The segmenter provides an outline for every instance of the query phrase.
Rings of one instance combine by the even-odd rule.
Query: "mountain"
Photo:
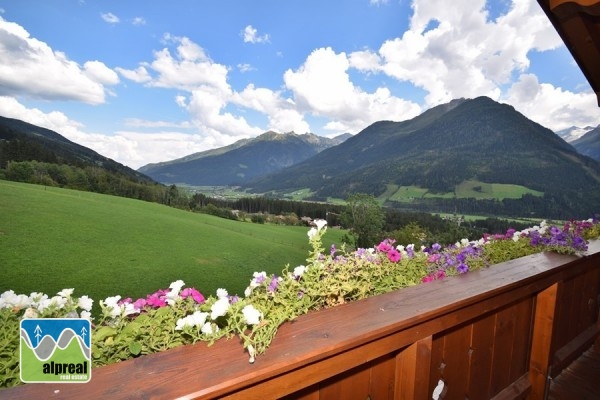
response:
[[[0,116],[0,168],[4,168],[9,161],[28,161],[33,160],[57,164],[64,164],[82,167],[89,166],[99,167],[132,180],[147,183],[155,183],[151,178],[102,155],[88,148],[75,143],[54,131],[19,120]]]
[[[433,108],[410,120],[400,122],[382,121],[373,124],[343,143],[328,149],[303,162],[244,185],[254,192],[285,192],[309,187],[317,200],[331,197],[346,198],[349,194],[360,192],[381,196],[391,185],[406,187],[414,186],[426,189],[428,194],[446,194],[451,198],[445,204],[443,199],[420,199],[439,212],[440,205],[453,212],[463,200],[454,199],[458,185],[468,181],[517,185],[542,193],[544,197],[524,196],[524,201],[535,203],[538,211],[542,206],[548,214],[557,215],[571,211],[588,216],[600,209],[600,163],[577,153],[576,149],[548,129],[528,119],[510,106],[498,103],[486,97],[480,97],[473,99],[460,99]]]
[[[600,162],[600,125],[594,129],[589,131],[578,139],[573,141],[571,143],[579,153],[590,157]]]
[[[342,142],[347,136],[341,136],[331,139],[308,133],[300,135],[293,133],[280,134],[270,131],[252,139],[244,139],[226,147],[193,154],[173,161],[145,165],[138,170],[162,183],[175,184],[183,183],[196,186],[218,186],[237,185],[258,177],[280,170],[305,160],[326,149]]]
[[[594,129],[594,127],[588,126],[582,128],[580,127],[572,126],[572,127],[557,131],[556,134],[566,141],[570,143],[580,138],[588,132]]]

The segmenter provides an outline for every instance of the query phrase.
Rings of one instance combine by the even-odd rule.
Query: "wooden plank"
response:
[[[396,355],[393,352],[372,362],[370,384],[371,400],[386,399],[393,399],[396,379]]]
[[[524,374],[514,382],[496,395],[490,399],[493,400],[523,400],[529,398],[530,393],[531,389],[531,385],[528,378],[528,374]]]
[[[466,324],[447,332],[444,336],[444,343],[443,358],[445,366],[444,373],[444,378],[447,388],[447,392],[446,396],[449,398],[466,398],[468,387],[469,372],[466,368],[469,366],[470,346],[472,331],[472,324]]]
[[[443,350],[444,338],[441,333],[436,333],[438,334],[432,336],[431,365],[430,363],[430,377],[429,388],[432,392],[440,379],[444,379],[444,375],[445,365],[443,361]]]
[[[529,380],[531,383],[532,389],[531,393],[532,399],[543,399],[545,394],[548,383],[548,370],[550,363],[550,354],[552,343],[552,338],[557,295],[559,283],[555,283],[537,295],[536,300],[536,308],[534,314],[533,338],[532,343],[529,374]]]
[[[408,400],[426,398],[428,397],[431,360],[432,338],[433,337],[429,336],[414,343],[399,353],[396,357],[396,373],[397,377],[395,389],[394,399]]]
[[[522,300],[515,305],[515,321],[513,345],[513,361],[511,365],[509,380],[512,382],[516,381],[520,377],[527,373],[530,353],[529,350],[531,345],[533,324],[533,314],[535,305],[534,296]]]
[[[490,398],[491,394],[490,385],[492,373],[493,348],[496,314],[491,314],[480,319],[473,323],[471,342],[469,356],[469,362],[468,397],[471,399],[485,399]]]
[[[600,325],[592,325],[567,344],[554,353],[551,371],[551,377],[556,377],[564,368],[570,364],[592,345],[597,338],[600,337]]]
[[[515,318],[515,304],[500,311],[496,315],[494,338],[493,359],[493,367],[490,385],[491,394],[495,395],[511,384],[510,375],[513,359],[513,346]]]
[[[370,379],[371,375],[370,368],[370,363],[367,363],[329,379],[321,384],[320,395],[319,400],[337,400],[341,399],[356,400],[363,400],[370,397]],[[260,397],[266,399],[271,397],[268,394],[264,397]]]

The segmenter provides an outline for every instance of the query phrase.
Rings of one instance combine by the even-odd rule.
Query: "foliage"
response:
[[[341,216],[341,220],[345,227],[349,228],[355,239],[353,244],[357,247],[367,247],[381,239],[382,230],[385,220],[384,213],[381,207],[373,196],[362,193],[357,193],[348,197],[347,201],[347,205]]]
[[[395,247],[393,240],[387,239],[372,248],[349,251],[332,246],[326,251],[321,241],[327,229],[325,220],[317,220],[308,233],[311,250],[305,264],[291,270],[288,264],[280,275],[255,272],[243,296],[230,295],[225,289],[218,289],[215,296],[204,297],[199,291],[180,280],[173,282],[169,287],[135,300],[113,296],[100,301],[101,316],[96,323],[92,339],[93,366],[100,366],[201,341],[211,344],[222,338],[239,337],[253,362],[256,356],[266,351],[280,325],[310,311],[329,307],[453,275],[463,274],[499,262],[542,251],[553,251],[569,254],[583,252],[588,248],[584,237],[599,233],[597,221],[572,221],[560,227],[544,223],[522,231],[509,230],[504,234],[488,235],[477,241],[464,240],[444,248],[438,244],[418,249],[413,245]],[[93,300],[86,296],[72,298],[73,289],[64,289],[52,298],[40,293],[17,295],[11,290],[0,295],[0,356],[5,372],[0,383],[3,387],[17,384],[19,319],[35,317],[76,317],[89,318]]]

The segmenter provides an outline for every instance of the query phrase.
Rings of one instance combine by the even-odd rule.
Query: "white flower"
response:
[[[38,312],[33,308],[27,308],[23,316],[23,318],[37,318],[38,316]]]
[[[250,295],[252,292],[252,287],[248,286],[245,290],[244,293],[245,297],[251,296]]]
[[[185,284],[182,280],[178,280],[176,281],[171,283],[169,287],[172,290],[169,292],[175,292],[173,293],[178,294],[181,290]]]
[[[217,318],[226,314],[230,306],[230,304],[228,298],[219,298],[211,307],[211,319],[215,320]]]
[[[78,306],[82,309],[89,312],[91,309],[94,301],[86,295],[82,296],[78,299]]]
[[[327,224],[327,221],[322,219],[315,219],[313,222],[315,223],[317,227],[317,231],[321,231]]]
[[[175,331],[176,330],[182,330],[187,326],[191,326],[191,325],[187,317],[186,315],[186,317],[178,319],[176,323]]]
[[[220,288],[218,290],[217,288],[216,294],[219,299],[223,298],[227,298],[228,297],[228,293],[226,289]]]
[[[307,233],[307,234],[310,240],[311,239],[316,236],[318,232],[316,228],[312,227]]]
[[[294,277],[299,278],[303,275],[306,270],[306,266],[302,265],[295,267],[293,273]]]
[[[208,335],[213,334],[213,328],[211,323],[209,322],[205,322],[207,323],[204,323],[201,329],[201,332]],[[216,328],[215,331],[218,330],[217,326]]]
[[[208,315],[208,313],[196,311],[194,313],[178,320],[176,324],[176,330],[181,330],[185,327],[196,327],[205,324],[206,319]]]
[[[57,295],[68,298],[73,294],[74,290],[74,288],[70,288],[68,289],[64,289],[57,293]]]
[[[185,284],[182,280],[178,280],[176,281],[171,283],[169,287],[169,291],[165,296],[165,301],[170,305],[174,305],[176,301],[180,299],[179,293]]]
[[[63,308],[67,303],[68,299],[64,297],[60,296],[55,296],[50,299],[50,305],[53,305],[59,308]]]
[[[80,318],[87,319],[87,320],[91,320],[91,313],[89,311],[85,311],[85,310],[80,313]]]
[[[121,308],[118,302],[121,298],[121,295],[116,295],[118,296],[114,296],[106,298],[102,303],[100,304],[105,306],[109,311],[111,317],[115,318],[121,314]]]
[[[262,313],[258,310],[252,305],[247,305],[242,309],[242,313],[244,317],[246,324],[251,325],[255,325],[259,323],[262,316]]]
[[[140,310],[135,308],[133,304],[134,303],[125,303],[121,308],[122,311],[124,316],[128,316],[134,314],[139,313]]]

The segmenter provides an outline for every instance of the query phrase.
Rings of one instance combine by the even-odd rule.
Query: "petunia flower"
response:
[[[260,323],[260,319],[262,318],[262,313],[258,310],[252,305],[247,305],[242,309],[242,313],[244,317],[246,324],[251,325],[256,325]]]
[[[211,319],[214,320],[221,316],[224,316],[227,312],[230,306],[230,304],[228,298],[224,297],[219,299],[211,306]]]

